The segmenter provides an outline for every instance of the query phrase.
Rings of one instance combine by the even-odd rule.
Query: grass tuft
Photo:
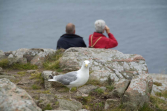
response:
[[[35,85],[35,84],[31,86],[33,90],[41,89],[41,86]]]
[[[16,73],[22,76],[23,76],[27,73],[23,71],[19,72]]]
[[[52,110],[52,108],[50,104],[47,104],[45,108],[43,109],[46,110]]]
[[[154,85],[158,86],[162,86],[162,83],[157,82],[153,82]]]
[[[61,68],[60,70],[60,64],[59,66],[60,60],[60,59],[62,56],[65,50],[64,49],[60,49],[56,51],[56,53],[51,56],[48,56],[46,60],[43,64],[44,68],[48,70],[56,70],[58,72],[62,72]]]
[[[163,97],[167,98],[167,89],[166,91],[158,92],[157,91],[156,96]]]
[[[5,68],[7,68],[9,63],[8,59],[3,59],[1,60],[0,61],[0,67]]]

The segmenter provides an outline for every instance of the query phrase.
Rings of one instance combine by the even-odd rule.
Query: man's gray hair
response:
[[[96,32],[102,33],[104,31],[105,27],[105,21],[103,20],[96,20],[95,23],[95,28]]]

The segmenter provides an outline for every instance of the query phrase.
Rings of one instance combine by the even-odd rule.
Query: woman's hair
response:
[[[103,20],[96,20],[95,23],[95,28],[96,32],[102,33],[104,31],[105,27],[105,21]]]

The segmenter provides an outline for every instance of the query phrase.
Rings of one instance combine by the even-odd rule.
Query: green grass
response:
[[[89,79],[87,83],[85,84],[87,85],[91,84],[92,85],[100,85],[100,82],[98,80],[94,79]]]
[[[33,90],[41,89],[41,86],[37,85],[35,85],[35,84],[31,86]]]
[[[158,86],[162,86],[162,83],[157,82],[153,82],[154,85]]]
[[[24,70],[35,69],[39,68],[35,65],[33,65],[29,63],[26,64],[14,63],[11,65],[9,65],[9,60],[7,59],[2,59],[0,62],[0,67],[5,68],[11,69]]]
[[[167,110],[167,106],[165,101],[155,96],[150,96],[150,101],[153,105],[158,111],[163,111]]]
[[[155,93],[156,95],[160,97],[164,97],[167,98],[167,90],[165,91]]]
[[[44,83],[44,79],[41,75],[42,73],[37,72],[35,73],[31,73],[30,79],[32,79],[37,80],[35,81],[39,83],[37,84],[43,84]]]
[[[60,59],[62,56],[65,50],[61,49],[60,49],[56,51],[56,53],[51,56],[49,56],[47,57],[45,62],[43,63],[43,67],[48,70],[55,70],[59,72],[63,72],[62,71],[60,68],[60,64],[59,66],[60,60]]]
[[[150,106],[146,103],[145,103],[142,108],[141,108],[137,111],[154,111],[154,110],[150,108]]]
[[[103,94],[104,92],[104,90],[100,88],[96,88],[98,89],[95,89],[94,93],[95,92],[98,94]]]
[[[52,108],[50,104],[47,104],[45,108],[42,110],[52,110]]]
[[[1,60],[0,61],[0,67],[5,68],[7,68],[9,63],[8,59],[3,59]]]
[[[107,91],[110,92],[114,89],[114,85],[110,85],[106,86]]]
[[[19,72],[16,73],[22,76],[23,76],[27,73],[23,71]]]

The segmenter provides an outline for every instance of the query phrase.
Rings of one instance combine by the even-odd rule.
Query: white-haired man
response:
[[[95,23],[95,29],[96,31],[92,34],[89,36],[89,47],[94,48],[104,48],[106,49],[115,47],[119,44],[118,43],[113,34],[109,32],[111,31],[110,30],[108,26],[106,25],[104,20],[96,20]],[[104,35],[103,34],[106,30],[106,34],[107,33],[109,38],[108,38]]]

